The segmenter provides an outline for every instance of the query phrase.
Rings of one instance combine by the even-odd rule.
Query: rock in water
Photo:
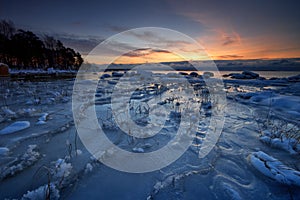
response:
[[[198,73],[196,72],[191,72],[189,75],[192,77],[198,77]]]
[[[2,135],[14,133],[25,129],[30,127],[30,122],[28,121],[17,121],[6,127],[1,130],[0,131],[0,135]]]
[[[122,77],[123,75],[123,73],[119,72],[112,72],[112,76],[115,77]]]
[[[259,74],[249,71],[244,71],[241,73],[247,77],[247,78],[251,78],[254,79],[259,77]]]
[[[212,72],[204,72],[203,75],[203,77],[207,78],[214,77],[214,73]]]

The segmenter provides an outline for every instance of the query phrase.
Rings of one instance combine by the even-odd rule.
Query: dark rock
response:
[[[112,76],[115,77],[122,77],[123,75],[123,73],[117,72],[112,72]]]
[[[241,93],[237,94],[238,97],[244,99],[250,99],[253,95],[254,97],[255,93]]]
[[[300,81],[300,73],[299,75],[291,76],[286,79],[290,82],[296,82]]]
[[[214,73],[210,72],[204,72],[203,75],[204,78],[207,78],[214,77]]]
[[[246,79],[246,76],[243,74],[236,73],[233,73],[229,74],[231,78],[236,79]]]
[[[249,77],[249,79],[253,78],[254,79],[259,77],[259,74],[249,71],[244,71],[241,73],[247,77]]]
[[[189,75],[192,77],[198,77],[198,73],[196,72],[191,72]]]
[[[99,78],[103,79],[111,77],[111,75],[109,74],[104,74]]]
[[[261,80],[266,80],[266,78],[264,77],[259,77],[256,79]]]
[[[188,74],[189,73],[183,72],[179,72],[180,75],[187,76]]]
[[[241,73],[231,73],[227,75],[234,79],[255,79],[259,78],[259,74],[249,71],[244,71],[240,74]]]

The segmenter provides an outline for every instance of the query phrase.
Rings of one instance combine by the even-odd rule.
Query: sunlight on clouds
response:
[[[193,53],[187,52],[182,52],[181,56],[171,52],[164,51],[160,51],[156,52],[157,51],[142,50],[142,52],[137,53],[136,51],[132,51],[119,57],[116,59],[109,55],[105,56],[106,60],[105,59],[104,61],[102,56],[100,61],[99,56],[95,55],[90,55],[89,58],[89,62],[99,64],[105,64],[113,62],[113,63],[120,64],[130,64],[147,63],[151,63],[168,62],[173,61],[171,62],[180,61],[187,61],[206,60],[210,60],[211,58],[206,55],[198,53],[198,52]]]

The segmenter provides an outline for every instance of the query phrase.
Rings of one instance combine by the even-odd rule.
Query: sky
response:
[[[42,35],[46,34],[51,35],[60,40],[66,45],[78,51],[83,55],[89,54],[92,49],[108,38],[120,32],[135,28],[146,27],[161,27],[175,30],[187,35],[200,43],[211,58],[228,60],[235,59],[267,59],[300,57],[300,1],[294,0],[258,0],[244,1],[238,0],[216,1],[189,0],[181,1],[177,0],[127,1],[92,1],[88,2],[82,1],[60,1],[56,0],[48,1],[37,1],[29,0],[25,1],[7,0],[0,0],[0,19],[12,20],[17,27],[35,32]],[[147,60],[156,61],[177,60],[166,51],[143,49],[125,55],[121,62],[133,63],[142,61],[145,56]],[[182,48],[190,48],[185,43],[181,43]]]

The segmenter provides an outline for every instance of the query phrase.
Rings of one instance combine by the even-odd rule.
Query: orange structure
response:
[[[1,63],[0,64],[0,78],[8,78],[9,76],[9,69],[8,65]]]

